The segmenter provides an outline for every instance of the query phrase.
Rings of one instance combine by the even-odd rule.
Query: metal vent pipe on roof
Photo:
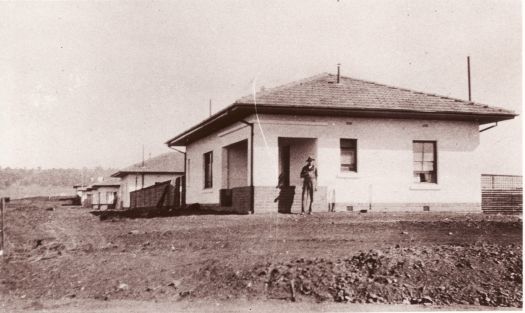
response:
[[[337,66],[337,82],[339,85],[340,81],[340,65],[342,64],[338,63]]]
[[[471,101],[472,101],[471,94],[471,78],[470,61],[470,56],[467,56],[467,67],[468,85],[468,100]]]

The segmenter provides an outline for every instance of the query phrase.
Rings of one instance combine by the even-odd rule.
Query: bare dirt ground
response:
[[[308,311],[382,310],[391,308],[402,311],[412,308],[447,310],[451,309],[522,308],[522,222],[520,217],[475,214],[411,213],[388,214],[376,213],[318,213],[311,216],[287,215],[207,215],[136,219],[112,219],[101,221],[86,210],[75,207],[61,207],[48,203],[28,204],[11,205],[6,213],[7,239],[7,253],[0,265],[0,311],[104,312],[201,311],[271,310]]]
[[[519,308],[496,307],[469,305],[440,306],[436,305],[373,304],[339,303],[324,302],[320,303],[304,302],[287,302],[276,300],[240,300],[218,301],[191,301],[183,300],[179,301],[157,300],[151,301],[123,300],[100,301],[89,299],[62,299],[58,300],[49,300],[27,301],[21,306],[22,301],[17,300],[18,309],[8,302],[4,307],[0,306],[0,312],[35,312],[58,313],[136,313],[149,312],[161,313],[184,312],[279,312],[301,313],[310,312],[399,312],[448,311],[454,310],[473,311],[519,311]]]

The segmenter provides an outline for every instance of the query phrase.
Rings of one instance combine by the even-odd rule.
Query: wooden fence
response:
[[[523,193],[522,176],[508,175],[494,175],[482,174],[481,180],[482,192],[482,209],[484,213],[518,214],[522,214],[522,205]]]
[[[171,180],[163,182],[157,183],[155,185],[131,192],[130,195],[130,209],[139,208],[177,208],[181,206],[181,178],[177,178],[174,185],[172,184]]]

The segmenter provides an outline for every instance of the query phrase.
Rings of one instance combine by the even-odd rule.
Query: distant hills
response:
[[[106,177],[118,171],[115,169],[105,169],[101,167],[78,169],[39,169],[41,168],[33,169],[0,167],[0,196],[4,197],[6,196],[14,199],[33,196],[45,196],[74,195],[73,185],[88,184],[92,183],[99,177]]]

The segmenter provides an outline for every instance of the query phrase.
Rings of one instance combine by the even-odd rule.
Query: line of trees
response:
[[[12,185],[27,186],[31,185],[50,186],[65,186],[72,187],[73,185],[88,184],[92,183],[99,177],[108,177],[113,173],[117,172],[117,169],[105,169],[101,167],[91,168],[75,169],[71,168],[67,169],[43,169],[39,168],[35,169],[15,168],[6,167],[4,168],[0,167],[0,189],[5,189]]]

